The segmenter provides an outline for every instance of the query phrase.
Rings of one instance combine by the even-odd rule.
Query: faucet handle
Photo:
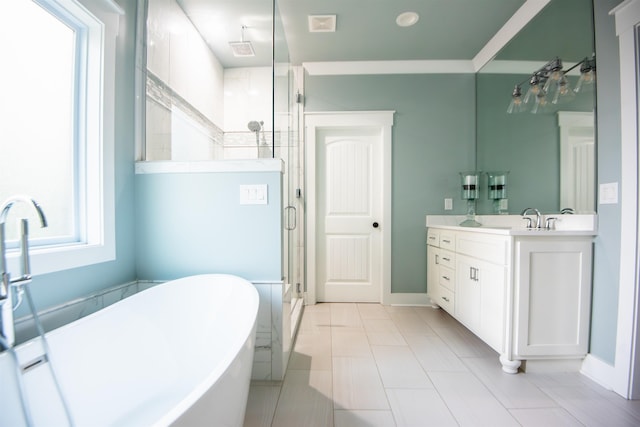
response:
[[[555,228],[555,222],[559,219],[556,217],[547,217],[545,223],[545,229],[548,230],[554,230]]]
[[[521,218],[524,219],[526,222],[526,228],[528,229],[532,229],[532,219],[530,217],[524,216]]]

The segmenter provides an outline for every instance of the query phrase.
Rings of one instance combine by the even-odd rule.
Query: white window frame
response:
[[[115,240],[114,155],[115,117],[115,66],[119,16],[124,14],[123,9],[112,0],[35,0],[49,11],[63,10],[87,26],[86,35],[87,56],[82,58],[86,65],[86,73],[79,73],[85,77],[80,91],[78,110],[83,112],[75,117],[79,122],[79,142],[76,148],[79,161],[76,166],[79,179],[77,195],[81,208],[79,214],[80,241],[63,245],[44,245],[31,247],[31,265],[33,274],[51,273],[114,260],[116,255]],[[16,249],[7,254],[9,272],[19,273],[19,253]]]

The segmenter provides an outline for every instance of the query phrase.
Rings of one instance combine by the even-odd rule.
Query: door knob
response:
[[[374,228],[378,228],[379,227],[379,223],[377,222],[375,222],[372,224]]]

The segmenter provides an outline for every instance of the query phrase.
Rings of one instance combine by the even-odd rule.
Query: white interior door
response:
[[[308,303],[312,304],[317,301],[346,302],[390,302],[391,290],[390,278],[391,256],[390,250],[391,234],[391,129],[393,122],[393,111],[376,112],[309,113],[305,115],[307,147],[307,193],[306,202]]]
[[[560,208],[572,208],[577,213],[595,213],[595,196],[596,192],[595,183],[595,156],[594,114],[590,112],[568,112],[562,111],[557,113],[560,130],[561,196]]]
[[[318,245],[317,259],[318,273],[318,297],[319,301],[344,302],[381,302],[381,276],[380,265],[382,252],[380,227],[387,224],[380,224],[382,208],[381,175],[381,129],[341,127],[318,130],[316,141],[317,153],[317,169],[320,173],[318,181],[317,217]]]

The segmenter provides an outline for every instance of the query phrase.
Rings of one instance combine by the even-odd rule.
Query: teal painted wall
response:
[[[557,111],[594,111],[594,91],[577,94],[572,101],[558,106],[546,113],[534,114],[527,112],[516,114],[507,114],[506,112],[514,85],[526,79],[528,76],[508,74],[491,74],[479,73],[477,77],[477,169],[484,172],[493,171],[510,171],[507,182],[509,213],[517,214],[527,207],[534,207],[543,212],[557,212],[567,206],[560,206],[560,134],[558,124]],[[482,174],[480,196],[477,204],[477,212],[481,214],[494,213],[492,201],[487,199],[487,176]],[[577,80],[571,79],[572,88]]]
[[[264,172],[242,173],[221,172],[217,173],[180,173],[136,175],[136,204],[137,278],[152,280],[168,280],[195,274],[208,273],[224,273],[235,274],[253,281],[282,281],[281,172]],[[240,205],[240,185],[268,184],[268,205]]]
[[[136,1],[117,1],[127,13],[120,18],[116,57],[115,130],[115,187],[116,261],[108,262],[34,277],[31,287],[36,306],[38,310],[64,303],[109,287],[135,280],[134,197],[134,116],[134,45],[136,10]],[[25,304],[15,315],[20,316],[28,313]]]
[[[621,182],[620,90],[618,40],[616,35],[614,18],[607,13],[619,4],[621,0],[594,0],[594,6],[598,78],[597,87],[598,183]],[[590,351],[593,355],[610,364],[614,365],[616,340],[620,270],[619,259],[620,255],[621,211],[621,204],[598,205],[599,233],[595,240],[594,253],[594,267]]]
[[[454,214],[467,212],[460,197],[458,172],[472,169],[475,163],[474,147],[475,141],[475,75],[429,75],[336,76],[305,76],[305,108],[307,112],[318,111],[395,110],[393,131],[392,188],[392,293],[418,293],[426,291],[426,239],[425,214],[444,214],[444,197],[454,198]]]

